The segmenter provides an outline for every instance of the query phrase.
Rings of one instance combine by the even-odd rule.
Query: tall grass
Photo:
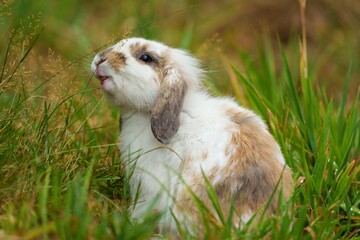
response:
[[[348,104],[346,97],[348,89],[343,88],[343,96],[340,106],[334,106],[333,101],[326,98],[321,88],[313,87],[314,83],[308,78],[295,79],[289,67],[285,53],[281,49],[283,56],[283,66],[280,72],[275,77],[274,70],[267,67],[272,65],[271,52],[265,53],[266,57],[261,59],[259,64],[264,67],[257,67],[250,61],[247,66],[248,72],[242,73],[233,68],[245,90],[249,105],[265,118],[271,131],[279,142],[289,165],[293,169],[295,177],[298,181],[293,198],[295,210],[292,231],[288,233],[288,238],[307,237],[322,239],[347,238],[353,235],[359,235],[359,216],[360,212],[358,207],[360,200],[358,179],[359,175],[359,106],[358,100]],[[276,84],[268,83],[266,88],[260,85],[263,79],[277,79]],[[346,75],[343,80],[347,87],[350,75]],[[345,105],[350,106],[346,114],[344,110]],[[352,70],[349,66],[349,74]],[[359,99],[359,92],[356,98]]]
[[[40,52],[34,48],[46,31],[36,18],[28,21],[39,24],[31,26],[21,24],[12,31],[8,31],[1,41],[1,53],[0,105],[0,239],[11,239],[17,237],[32,239],[145,239],[155,234],[156,224],[160,216],[149,211],[141,222],[131,222],[127,209],[130,204],[128,188],[116,145],[118,132],[117,128],[118,110],[107,105],[98,89],[93,88],[92,78],[87,67],[92,55],[70,63],[50,49],[47,53],[47,58],[40,63],[36,56]],[[237,229],[225,218],[220,223],[204,219],[205,237],[216,239],[258,239],[270,236],[275,239],[347,239],[360,237],[360,211],[359,176],[360,146],[359,87],[355,98],[348,100],[349,86],[357,85],[350,82],[354,67],[349,58],[348,73],[340,80],[344,82],[340,101],[334,101],[325,94],[325,90],[315,81],[320,73],[312,72],[311,58],[308,64],[309,74],[304,74],[301,61],[307,60],[298,48],[271,47],[271,42],[265,40],[257,55],[251,55],[238,49],[236,63],[244,67],[231,67],[228,76],[235,76],[231,82],[236,98],[262,116],[282,148],[288,165],[292,168],[296,182],[293,196],[289,202],[280,202],[281,208],[277,214],[254,225],[250,223]],[[189,46],[192,36],[191,26],[182,38],[182,46]],[[215,208],[221,216],[212,188],[208,185],[208,191]],[[179,226],[185,239],[198,239],[193,234]],[[206,85],[218,93],[224,91],[211,84],[211,79],[206,79]],[[198,201],[199,211],[206,213],[206,206]],[[143,17],[140,22],[149,22],[152,16],[149,12],[149,18]],[[144,34],[157,34],[149,29]],[[290,60],[287,55],[296,55]],[[33,67],[36,62],[42,67]]]

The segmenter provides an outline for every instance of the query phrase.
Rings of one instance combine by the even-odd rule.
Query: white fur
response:
[[[247,112],[252,120],[258,127],[259,131],[268,132],[267,127],[260,118],[250,111],[239,106],[231,98],[217,98],[210,96],[200,88],[201,83],[202,71],[197,60],[184,51],[168,47],[160,43],[138,38],[132,38],[121,41],[111,50],[123,53],[127,59],[125,65],[116,70],[112,69],[106,61],[100,65],[98,71],[105,75],[109,76],[109,81],[103,89],[112,102],[121,107],[121,114],[123,122],[120,138],[120,147],[122,154],[122,159],[129,173],[134,170],[130,182],[131,191],[134,199],[136,190],[141,182],[141,193],[137,203],[134,208],[133,216],[140,219],[152,203],[152,199],[159,198],[153,210],[165,212],[161,227],[176,231],[175,223],[169,212],[173,205],[179,189],[183,189],[183,182],[189,183],[202,176],[201,170],[206,174],[217,172],[212,184],[219,182],[227,177],[220,170],[229,162],[229,157],[226,153],[225,149],[229,148],[232,133],[238,130],[226,113],[226,109],[232,108],[239,112]],[[150,113],[160,89],[159,81],[160,77],[155,70],[136,59],[132,58],[129,47],[136,42],[149,46],[153,52],[166,58],[168,62],[165,68],[172,65],[176,67],[184,77],[187,87],[182,109],[180,115],[180,126],[177,132],[170,140],[169,144],[164,145],[155,138],[151,129]],[[278,147],[274,151],[278,157],[277,162],[282,165],[286,164]],[[96,56],[92,64],[92,71],[96,72],[100,56]],[[251,218],[251,215],[245,214],[241,218],[244,222]],[[228,172],[229,175],[237,173]]]

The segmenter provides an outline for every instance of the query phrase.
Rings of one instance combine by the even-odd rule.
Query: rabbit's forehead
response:
[[[125,39],[116,44],[113,48],[117,51],[122,52],[126,52],[132,54],[136,52],[142,51],[143,52],[152,52],[161,55],[168,47],[160,43],[139,38],[132,38],[128,39]]]

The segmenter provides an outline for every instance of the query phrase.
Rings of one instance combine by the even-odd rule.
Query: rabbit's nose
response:
[[[106,58],[101,58],[100,61],[99,60],[96,64],[96,67],[100,66],[99,65],[107,60]]]

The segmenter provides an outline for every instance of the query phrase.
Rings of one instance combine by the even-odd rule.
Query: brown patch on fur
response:
[[[147,47],[147,45],[142,45],[138,42],[136,42],[130,45],[130,49],[131,55],[133,55],[137,52],[141,50],[146,51]]]
[[[121,66],[125,65],[126,61],[126,57],[122,53],[116,52],[109,50],[107,50],[104,54],[100,55],[100,57],[107,60],[110,65],[115,71],[119,71],[121,67]]]
[[[253,119],[257,116],[249,111],[240,112],[235,109],[229,109],[226,113],[231,119],[234,124],[232,130],[233,134],[226,152],[229,158],[228,164],[223,168],[213,169],[207,177],[213,185],[215,191],[225,219],[228,219],[231,209],[234,208],[232,220],[234,224],[239,224],[241,216],[246,215],[250,217],[257,211],[262,212],[264,207],[269,201],[272,195],[272,198],[267,209],[266,214],[271,214],[276,212],[279,196],[281,189],[285,199],[289,199],[292,188],[292,175],[290,169],[277,161],[281,153],[275,140],[270,133],[264,130],[262,124],[259,124],[259,119]],[[179,191],[176,198],[175,213],[184,214],[190,217],[197,228],[201,233],[202,217],[192,195],[187,191]],[[220,224],[213,205],[208,196],[203,177],[194,177],[189,186],[194,193],[210,210],[205,217],[216,224]],[[226,177],[220,181],[213,183],[218,175]]]
[[[228,176],[223,182],[214,186],[216,191],[220,197],[223,196],[227,198],[229,195],[235,197],[237,208],[244,209],[249,209],[254,212],[267,203],[274,191],[276,191],[268,208],[267,213],[273,213],[276,211],[280,189],[282,189],[285,199],[290,197],[292,185],[292,178],[290,169],[286,166],[284,166],[277,160],[281,153],[273,136],[268,132],[264,130],[256,115],[249,111],[238,112],[234,109],[229,109],[227,113],[236,126],[239,130],[233,133],[229,146],[225,153],[229,156],[229,163],[222,171],[222,175]],[[278,183],[279,182],[278,189],[275,189]]]

